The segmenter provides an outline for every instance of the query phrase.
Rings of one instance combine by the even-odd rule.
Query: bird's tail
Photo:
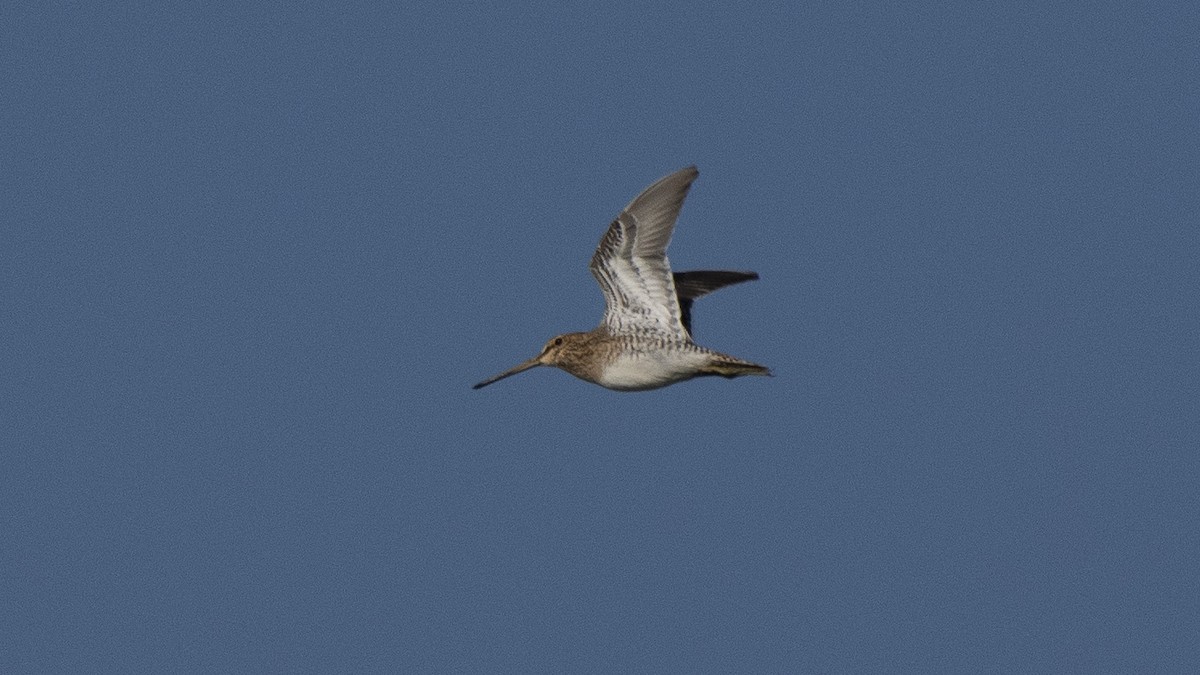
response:
[[[732,379],[736,377],[747,375],[773,376],[768,368],[754,363],[722,355],[705,366],[700,372],[704,375],[714,375]]]

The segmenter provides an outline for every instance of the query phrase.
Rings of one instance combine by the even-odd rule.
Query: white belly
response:
[[[657,388],[694,377],[699,369],[707,360],[706,355],[698,353],[664,351],[621,356],[603,370],[597,383],[606,388],[617,390],[645,390]]]

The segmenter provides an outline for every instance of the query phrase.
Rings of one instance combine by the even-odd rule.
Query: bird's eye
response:
[[[555,346],[559,346],[563,343],[563,339],[561,337],[554,339],[554,344]]]

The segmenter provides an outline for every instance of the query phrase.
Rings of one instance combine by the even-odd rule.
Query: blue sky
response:
[[[1191,3],[822,4],[728,3],[404,7],[393,3],[176,5],[63,3],[2,9],[0,324],[2,671],[649,672],[1167,672],[1200,664],[1200,308],[1200,85],[1195,77],[1200,14]],[[549,336],[595,326],[604,304],[585,265],[609,221],[654,179],[694,162],[700,169],[669,252],[675,269],[754,269],[762,278],[698,301],[693,326],[699,343],[772,367],[775,378],[704,379],[646,393],[614,393],[543,368],[474,392],[470,384],[533,355]]]

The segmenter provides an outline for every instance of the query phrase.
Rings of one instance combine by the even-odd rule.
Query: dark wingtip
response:
[[[727,286],[758,279],[759,275],[755,272],[733,271],[694,270],[672,273],[681,314],[681,322],[687,334],[692,335],[691,310],[694,300]]]
[[[759,279],[759,275],[755,272],[733,271],[696,270],[672,273],[678,297],[689,299],[696,299],[701,297],[721,288],[731,285]]]

